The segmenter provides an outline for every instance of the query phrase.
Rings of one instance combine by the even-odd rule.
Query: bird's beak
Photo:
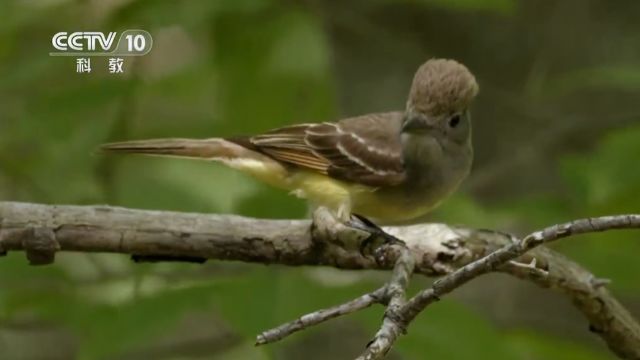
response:
[[[409,116],[404,122],[402,126],[402,133],[426,133],[432,131],[433,127],[426,119],[418,116]]]

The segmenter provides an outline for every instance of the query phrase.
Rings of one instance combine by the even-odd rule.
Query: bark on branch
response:
[[[0,252],[24,251],[32,264],[45,264],[53,261],[57,251],[104,252],[154,256],[187,257],[291,265],[324,265],[347,269],[393,269],[402,253],[390,245],[378,260],[321,238],[324,232],[313,231],[310,221],[300,220],[261,220],[229,215],[213,215],[135,210],[104,206],[63,206],[5,202],[0,202]],[[535,248],[519,258],[519,263],[528,263],[536,258],[537,267],[530,267],[508,264],[501,266],[499,270],[566,294],[589,321],[589,328],[603,338],[612,351],[622,358],[640,359],[640,327],[634,319],[593,275],[575,263],[546,248]],[[442,224],[421,224],[409,226],[384,228],[387,232],[403,240],[415,260],[414,272],[430,276],[445,275],[514,242],[515,238],[503,233],[454,227]],[[391,299],[388,289],[382,288],[372,293],[373,297],[364,296],[360,302],[348,302],[356,308],[339,306],[317,317],[306,317],[297,323],[296,331],[332,317],[341,315],[375,303],[386,303]]]

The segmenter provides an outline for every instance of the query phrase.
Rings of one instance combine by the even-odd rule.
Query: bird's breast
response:
[[[353,212],[384,221],[405,221],[419,217],[431,211],[459,187],[460,183],[464,180],[470,171],[472,159],[471,146],[442,152],[435,156],[433,151],[422,157],[420,161],[409,165],[406,182],[397,186],[379,188],[372,192],[366,192],[356,193],[352,195]]]

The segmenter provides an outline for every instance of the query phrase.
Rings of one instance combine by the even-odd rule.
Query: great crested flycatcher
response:
[[[465,66],[453,60],[431,59],[420,66],[414,77],[405,111],[369,114],[345,119],[335,122],[307,123],[280,128],[259,135],[226,138],[186,139],[175,138],[132,141],[105,144],[102,148],[107,151],[215,160],[253,176],[271,185],[285,189],[317,206],[324,206],[335,211],[340,219],[348,220],[351,212],[380,221],[404,221],[426,214],[456,189],[469,172],[472,162],[471,127],[468,107],[479,90],[474,77]]]

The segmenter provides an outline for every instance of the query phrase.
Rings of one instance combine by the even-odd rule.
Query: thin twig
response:
[[[266,331],[257,336],[256,345],[262,345],[280,340],[296,332],[334,318],[352,313],[368,307],[375,303],[386,303],[387,307],[383,321],[388,323],[395,322],[395,314],[406,301],[405,293],[415,266],[415,260],[411,252],[404,243],[395,243],[387,246],[391,248],[386,253],[393,251],[398,253],[392,274],[388,283],[379,289],[361,296],[346,303],[329,308],[316,311],[302,316],[295,320]],[[385,329],[393,327],[382,327]]]
[[[408,286],[410,278],[414,270],[415,264],[415,259],[407,247],[403,244],[393,245],[400,253],[396,261],[392,275],[388,285],[388,290],[389,302],[383,320],[382,326],[368,345],[364,353],[357,360],[369,360],[378,348],[384,348],[391,349],[386,344],[387,339],[394,339],[400,335],[391,332],[398,332],[405,333],[405,328],[398,321],[397,312],[406,304],[406,290]]]
[[[348,302],[325,309],[319,310],[302,316],[297,319],[274,328],[265,331],[257,336],[255,345],[262,345],[278,341],[294,333],[309,327],[316,325],[334,318],[352,313],[367,308],[372,305],[378,303],[384,303],[387,291],[387,285],[383,287],[354,299]]]

